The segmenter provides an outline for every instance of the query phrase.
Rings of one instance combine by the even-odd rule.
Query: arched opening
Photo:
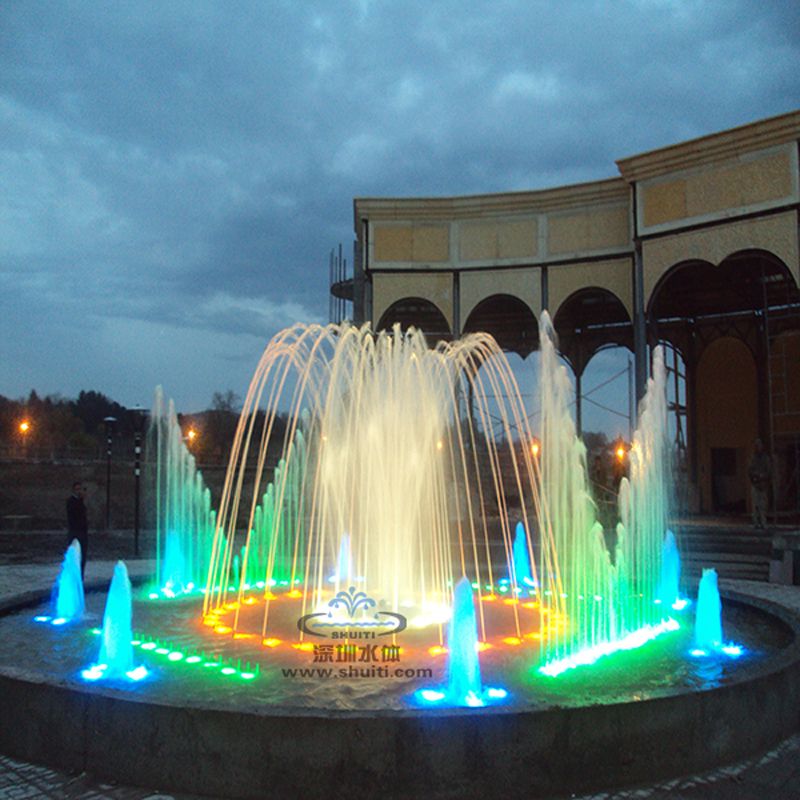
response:
[[[628,436],[631,411],[628,381],[629,371],[628,358],[633,346],[633,331],[630,315],[620,299],[610,291],[599,287],[587,287],[573,293],[561,303],[552,322],[558,335],[559,350],[572,367],[575,380],[576,396],[575,414],[577,430],[597,433],[620,429]]]
[[[762,250],[744,250],[733,253],[717,265],[701,260],[686,261],[673,266],[656,285],[647,310],[650,345],[662,339],[678,349],[684,356],[686,383],[686,417],[689,475],[693,488],[695,511],[744,511],[749,501],[746,476],[746,459],[756,436],[764,440],[773,458],[788,449],[796,449],[800,440],[800,415],[779,422],[775,398],[780,377],[780,335],[800,327],[800,295],[790,270],[776,255]],[[721,441],[732,436],[725,415],[743,420],[737,440]],[[722,398],[726,411],[713,413],[715,397]],[[736,367],[741,362],[741,377]]]
[[[526,303],[514,296],[503,294],[497,294],[484,299],[472,310],[463,326],[463,333],[484,332],[491,334],[504,351],[516,353],[524,358],[539,347],[538,324],[535,316]]]
[[[382,330],[389,329],[399,322],[402,331],[414,327],[423,332],[430,347],[442,340],[449,342],[452,338],[452,333],[449,325],[444,315],[436,305],[429,301],[421,298],[413,297],[401,299],[395,302],[383,313],[375,329]]]

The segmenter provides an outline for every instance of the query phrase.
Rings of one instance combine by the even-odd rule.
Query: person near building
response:
[[[81,572],[83,578],[86,563],[88,546],[88,524],[87,511],[84,499],[84,488],[82,482],[76,481],[73,485],[71,494],[66,502],[67,522],[68,531],[67,536],[67,547],[75,540],[79,542],[81,550]]]
[[[761,439],[756,439],[754,445],[754,451],[748,467],[748,476],[751,486],[751,492],[753,523],[756,529],[765,529],[767,524],[766,515],[768,504],[768,497],[771,478],[771,465],[769,456],[765,450]]]

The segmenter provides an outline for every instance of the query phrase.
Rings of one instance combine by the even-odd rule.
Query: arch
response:
[[[577,374],[581,374],[591,358],[603,348],[620,346],[633,350],[633,328],[629,313],[620,298],[608,289],[591,286],[576,290],[561,303],[553,319],[554,326],[559,338],[559,349]]]
[[[390,305],[382,315],[375,330],[381,330],[390,328],[398,322],[403,330],[414,327],[422,331],[426,337],[429,346],[433,346],[440,340],[448,341],[452,340],[452,331],[442,311],[431,301],[417,297],[407,297],[396,301]]]
[[[463,327],[463,333],[478,332],[487,332],[493,336],[503,350],[517,353],[524,358],[539,347],[538,321],[533,312],[526,303],[517,297],[507,294],[495,294],[484,299],[476,305],[470,313]]]

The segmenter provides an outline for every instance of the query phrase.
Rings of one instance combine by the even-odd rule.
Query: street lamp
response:
[[[140,481],[141,469],[142,435],[146,413],[147,412],[138,405],[134,409],[134,472],[135,484],[134,507],[134,551],[136,556],[139,556],[140,512]]]
[[[106,427],[107,460],[106,481],[106,532],[110,532],[110,492],[111,470],[112,444],[112,439],[113,427],[117,420],[114,416],[108,416],[103,419]]]

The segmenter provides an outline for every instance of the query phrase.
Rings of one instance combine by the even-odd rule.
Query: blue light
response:
[[[66,618],[62,617],[58,617],[58,618],[52,620],[51,624],[55,626],[59,626],[63,625],[68,621]]]
[[[690,655],[697,657],[705,657],[709,654],[706,650],[695,648],[689,651]]]
[[[721,648],[722,652],[732,658],[737,658],[744,653],[744,649],[740,645],[729,644]]]
[[[43,623],[51,621],[51,617],[46,615],[39,615],[34,617],[34,621],[36,622]]]
[[[486,695],[491,699],[504,699],[508,696],[508,692],[504,689],[500,688],[487,688]]]
[[[417,695],[426,702],[431,703],[439,702],[445,698],[445,693],[440,691],[429,689],[424,689],[417,692]]]

